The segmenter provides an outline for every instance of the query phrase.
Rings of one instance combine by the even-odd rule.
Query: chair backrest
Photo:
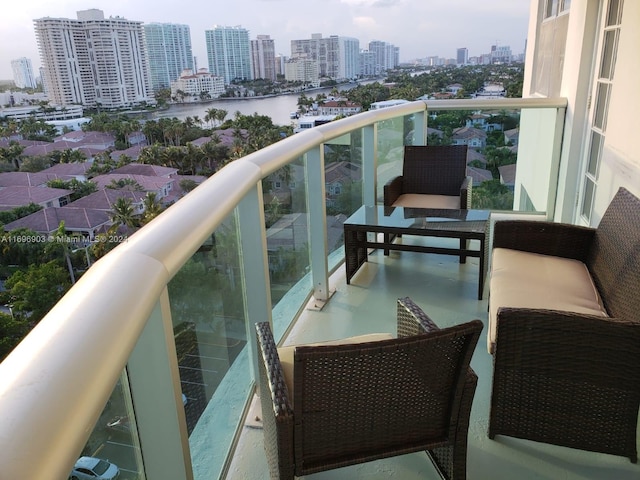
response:
[[[640,320],[640,199],[624,188],[620,188],[612,200],[602,218],[596,230],[593,243],[588,256],[587,264],[607,310],[610,316],[632,320]]]
[[[405,453],[422,449],[429,439],[435,442],[446,440],[455,426],[470,360],[482,327],[479,319],[464,324],[428,333],[395,339],[358,344],[297,347],[294,356],[294,427],[296,470],[310,472],[327,464],[344,465],[390,456],[390,452]]]
[[[403,193],[409,193],[443,195],[459,195],[462,182],[466,178],[467,145],[449,145],[445,146],[433,145],[424,146],[405,146],[403,165]]]

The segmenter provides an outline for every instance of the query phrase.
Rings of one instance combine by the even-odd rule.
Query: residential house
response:
[[[487,135],[486,132],[480,129],[465,126],[453,130],[452,139],[452,143],[455,145],[467,145],[471,148],[484,148],[486,145],[486,139]]]
[[[100,210],[108,212],[112,211],[114,205],[119,198],[124,198],[130,200],[135,216],[144,213],[144,206],[143,201],[148,192],[140,191],[135,191],[124,189],[117,189],[105,188],[70,203],[67,207],[74,208],[82,208],[94,210]]]
[[[345,187],[350,185],[355,181],[360,181],[362,177],[361,166],[347,161],[340,161],[325,166],[325,181],[327,200],[327,204],[331,205],[337,196],[340,195]]]
[[[31,204],[32,203],[39,205],[45,208],[54,207],[61,207],[69,203],[72,190],[52,188],[41,186],[34,187],[28,186],[8,186],[0,188],[0,208],[11,209]]]
[[[340,115],[349,116],[358,113],[362,111],[362,105],[358,103],[345,100],[331,100],[333,101],[328,101],[321,104],[318,106],[319,115]]]
[[[507,165],[501,166],[498,169],[500,177],[500,182],[511,190],[513,191],[514,189],[516,178],[516,164]]]
[[[102,228],[111,223],[108,212],[103,210],[84,208],[73,208],[69,206],[57,207],[46,208],[34,213],[19,219],[4,226],[5,231],[9,231],[22,228],[25,228],[44,235],[53,235],[57,230],[63,221],[65,232],[69,235],[78,235],[82,237],[86,240],[91,240],[95,238],[95,234]]]
[[[71,163],[58,163],[38,173],[43,174],[52,174],[62,179],[68,180],[75,179],[83,182],[88,180],[87,171],[91,168],[92,164],[91,162],[75,162]]]
[[[92,181],[97,184],[98,189],[108,188],[115,183],[123,180],[137,183],[144,192],[155,192],[159,200],[168,196],[173,187],[175,180],[170,178],[144,175],[126,174],[116,174],[110,173],[93,177]]]

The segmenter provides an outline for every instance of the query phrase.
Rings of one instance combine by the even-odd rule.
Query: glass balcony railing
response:
[[[517,112],[519,131],[518,159],[510,206],[515,210],[536,210],[552,218],[557,189],[565,100],[561,99],[504,99],[415,102],[361,114],[305,131],[231,163],[93,266],[0,366],[0,478],[64,479],[80,455],[104,458],[119,466],[122,479],[209,479],[223,476],[253,389],[256,357],[252,333],[255,322],[271,320],[276,337],[281,340],[311,297],[319,304],[330,300],[329,275],[343,262],[343,221],[363,204],[380,203],[382,184],[401,171],[403,145],[428,143],[430,124],[436,124],[435,112],[470,111]]]

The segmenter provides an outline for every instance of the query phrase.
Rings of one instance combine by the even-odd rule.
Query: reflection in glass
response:
[[[582,216],[589,222],[591,215],[594,192],[595,186],[593,182],[590,178],[586,178],[583,196],[582,211]]]
[[[608,100],[610,89],[610,84],[604,83],[599,83],[597,88],[596,97],[595,111],[594,118],[594,126],[604,131],[606,128],[606,118],[608,109],[607,108]]]
[[[266,234],[272,305],[275,306],[290,289],[303,277],[309,272],[309,253],[308,223],[309,219],[306,202],[306,183],[304,161],[300,158],[275,172],[263,180],[264,210],[266,229]]]
[[[170,282],[168,286],[179,370],[188,431],[190,435],[223,378],[246,343],[244,315],[235,219],[232,215],[226,219],[207,242],[192,256]]]
[[[82,456],[105,460],[115,465],[120,472],[120,478],[142,478],[143,468],[140,445],[126,372],[125,370],[117,383],[106,406],[101,415],[82,452]]]
[[[600,156],[600,151],[601,147],[602,137],[598,132],[592,131],[592,136],[589,156],[588,171],[594,178],[597,178],[597,174]]]
[[[615,62],[615,47],[617,35],[617,30],[609,30],[604,33],[600,73],[599,77],[605,79],[612,79],[613,75],[613,70]]]

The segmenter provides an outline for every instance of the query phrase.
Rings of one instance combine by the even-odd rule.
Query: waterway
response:
[[[212,100],[203,103],[173,104],[166,110],[158,111],[145,115],[145,119],[154,120],[161,118],[177,118],[184,121],[187,117],[199,117],[202,121],[207,114],[207,110],[214,108],[228,111],[226,119],[232,119],[237,111],[246,116],[255,114],[269,116],[275,125],[292,125],[297,126],[297,121],[290,118],[290,114],[297,110],[300,93],[293,93],[275,96],[246,98],[224,98]],[[319,94],[329,94],[334,87],[304,91],[305,95],[310,98],[314,98]],[[356,87],[352,84],[337,86],[338,90],[346,90]]]

